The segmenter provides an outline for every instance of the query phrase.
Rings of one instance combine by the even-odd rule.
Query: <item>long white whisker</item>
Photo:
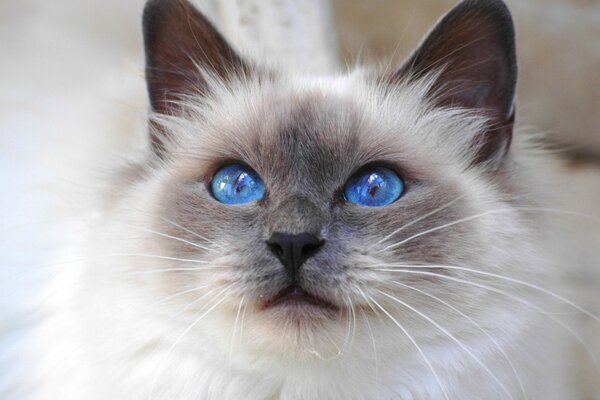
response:
[[[231,341],[229,352],[228,371],[228,377],[230,374],[233,354],[235,343],[235,339],[237,331],[237,327],[241,312],[241,310],[245,300],[245,294],[240,301],[237,311],[236,316],[234,323]]]
[[[248,305],[246,304],[244,304],[242,314],[240,323],[239,336],[238,343],[239,341],[239,346],[241,346],[243,342],[243,331],[245,319],[246,311],[248,307]]]
[[[402,225],[402,226],[380,240],[373,244],[370,248],[371,249],[386,241],[398,233],[411,226],[449,207],[457,201],[466,195],[461,195],[449,202],[411,221],[406,224]]]
[[[357,326],[356,321],[356,312],[354,306],[351,299],[348,296],[348,301],[350,306],[350,310],[352,317],[352,333],[350,341],[350,348],[352,348],[356,335],[356,330]]]
[[[335,355],[327,360],[332,360],[337,358],[341,356],[348,348],[351,334],[351,320],[350,313],[347,313],[347,318],[346,331],[343,342],[339,346],[335,339],[328,335],[327,336],[331,343],[335,346],[337,351]],[[350,305],[346,304],[348,309]],[[319,355],[322,360],[324,358]]]
[[[374,355],[375,367],[375,385],[377,397],[379,393],[379,376],[378,359],[377,348],[372,328],[367,316],[363,309],[361,307],[361,312],[364,319],[366,323],[372,343]],[[355,286],[359,291],[367,304],[374,313],[379,316],[378,312],[375,309],[370,302],[363,290],[359,286]]]
[[[204,267],[187,267],[167,268],[151,270],[138,271],[132,272],[127,273],[127,275],[142,275],[158,273],[169,272],[186,272],[194,271],[221,270],[230,267],[218,266],[208,266]]]
[[[137,226],[122,222],[119,222],[119,224],[125,225],[125,226],[140,230],[141,231],[154,234],[163,237],[169,238],[180,242],[185,243],[196,248],[202,249],[207,251],[216,252],[216,250],[187,240],[182,238],[154,230]]]
[[[535,211],[573,216],[581,218],[590,219],[596,222],[600,223],[600,218],[594,216],[588,215],[574,211],[551,208],[535,207],[524,207],[514,206],[516,207],[492,210],[475,215],[463,218],[419,233],[411,236],[397,243],[391,244],[380,250],[380,252],[386,251],[402,245],[415,238],[446,228],[488,215],[505,212],[511,212],[512,210],[531,211]],[[442,210],[458,199],[458,198],[450,203],[423,216],[399,228],[395,231],[388,235],[383,239],[379,241],[373,246],[371,248],[383,242],[409,226],[433,214]]]
[[[450,276],[426,271],[419,271],[400,269],[378,269],[379,271],[388,272],[395,272],[420,275],[433,276],[477,287],[500,294],[527,306],[528,307],[549,318],[571,334],[586,350],[593,361],[599,373],[600,373],[600,365],[596,357],[585,340],[582,339],[580,335],[558,318],[551,313],[544,310],[532,303],[513,294],[500,289]]]
[[[429,369],[432,373],[442,392],[446,400],[450,400],[449,396],[442,382],[433,366],[421,348],[415,340],[401,324],[386,310],[374,299],[369,295],[370,302],[371,301],[386,315],[390,318],[395,325],[399,327],[404,334],[411,342],[415,347],[425,362]]]
[[[40,271],[36,271],[36,276],[43,276],[47,274],[51,274],[53,271],[50,267],[62,266],[63,265],[84,262],[99,259],[106,259],[122,257],[128,257],[151,258],[162,260],[178,261],[182,262],[202,264],[206,264],[210,263],[209,261],[172,257],[159,255],[138,253],[117,253],[113,254],[104,254],[85,257],[48,263],[32,265],[27,267],[27,272],[23,272],[10,277],[12,281],[18,282],[19,279],[23,279],[27,277],[27,273],[29,272],[34,269],[40,269]],[[138,272],[131,272],[128,274],[142,274],[145,272],[140,271]],[[174,271],[178,269],[170,269]],[[150,271],[144,271],[147,273]]]
[[[421,232],[413,235],[401,241],[387,246],[382,249],[377,253],[379,253],[396,248],[414,239],[446,228],[467,222],[484,216],[493,214],[501,212],[508,212],[512,210],[507,208],[508,209],[501,209],[493,210],[474,215],[450,222]]]
[[[319,355],[315,352],[321,359],[330,361],[335,359],[341,356],[351,347],[352,337],[352,327],[351,312],[350,310],[351,304],[345,300],[346,306],[349,311],[347,314],[347,324],[346,333],[343,342],[340,347],[337,342],[336,344],[336,340],[329,335],[326,336],[335,347],[337,351],[335,355],[331,357],[325,358]]]
[[[600,318],[596,315],[568,299],[547,289],[531,283],[514,278],[494,273],[488,272],[466,267],[445,265],[414,265],[408,266],[392,264],[376,264],[375,266],[393,267],[412,268],[433,268],[431,269],[439,268],[451,270],[458,270],[496,278],[530,288],[531,289],[538,291],[554,298],[574,308],[589,317],[600,323]]]
[[[117,254],[117,256],[140,257],[147,257],[159,259],[164,260],[176,261],[190,263],[202,264],[206,264],[210,263],[209,261],[192,259],[181,258],[168,256],[155,255],[147,254],[134,253],[130,254]]]
[[[210,286],[210,284],[207,284],[183,291],[176,293],[177,294],[170,295],[158,301],[152,303],[147,307],[150,308],[163,303],[174,298],[176,298],[182,296],[186,294],[200,290]]]
[[[163,361],[166,362],[172,351],[188,332],[192,330],[201,320],[226,299],[227,295],[226,293],[222,295],[221,299],[216,302],[206,311],[202,313],[200,317],[190,324],[183,332],[174,342],[170,347],[167,352],[165,356]],[[154,389],[157,383],[158,375],[162,368],[157,368],[150,386],[149,400],[152,400],[154,392]],[[228,289],[229,287],[225,288]]]
[[[213,293],[218,288],[213,288],[195,300],[183,307],[179,312],[172,316],[174,318],[178,316],[181,315],[187,310],[198,303],[209,295]],[[233,286],[233,284],[231,284],[225,287],[225,288],[215,295],[215,297],[219,296],[224,292]]]
[[[191,234],[204,241],[222,249],[225,249],[225,247],[189,229],[166,218],[162,217],[160,217],[162,220]]]
[[[498,378],[474,353],[452,334],[438,323],[427,315],[417,309],[404,301],[401,300],[380,290],[377,290],[379,293],[400,304],[414,312],[426,320],[437,328],[453,341],[479,365],[496,383],[511,399],[515,399],[506,387]]]
[[[370,308],[377,316],[380,320],[381,322],[381,317],[378,310],[373,307],[369,300],[367,296],[360,286],[356,285],[355,284],[356,289],[360,292],[362,296],[365,300],[367,304],[368,304]]]
[[[580,218],[587,220],[591,220],[597,223],[600,223],[600,217],[595,216],[593,215],[589,215],[575,211],[554,208],[542,207],[529,207],[517,206],[513,208],[517,210],[528,211],[537,211],[547,213],[563,215],[568,216],[572,216]]]
[[[205,264],[211,263],[209,261],[181,258],[166,256],[152,254],[140,253],[111,253],[107,254],[94,255],[90,257],[85,257],[67,260],[60,261],[52,263],[39,264],[31,266],[30,268],[40,268],[44,267],[61,266],[59,265],[88,261],[96,259],[110,258],[123,257],[129,257],[152,258],[164,260],[176,261],[192,263]]]
[[[361,308],[360,310],[363,318],[367,326],[368,331],[370,336],[373,348],[374,359],[375,365],[375,384],[377,399],[379,392],[379,377],[378,360],[377,347],[375,341],[375,339],[371,325],[366,314]]]
[[[150,217],[159,219],[171,225],[183,230],[188,233],[210,244],[225,250],[225,247],[212,240],[209,239],[202,235],[163,216],[152,212],[147,210],[143,210],[139,208],[129,205],[128,209],[129,207],[136,212],[142,213]],[[124,222],[120,221],[116,223],[125,224]]]
[[[395,281],[391,281],[392,283],[415,291],[435,300],[451,309],[466,319],[483,333],[494,345],[502,355],[504,357],[516,378],[524,399],[528,399],[522,380],[510,358],[508,356],[500,344],[478,323],[466,314],[449,303],[432,294],[426,292],[410,285]]]

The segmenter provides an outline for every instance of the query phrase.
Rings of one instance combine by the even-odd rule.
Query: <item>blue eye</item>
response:
[[[220,202],[226,204],[238,204],[247,203],[259,200],[263,198],[266,191],[264,183],[257,173],[250,168],[239,164],[233,164],[224,167],[217,171],[212,180],[211,185],[212,195]]]
[[[388,205],[397,200],[404,193],[404,182],[393,170],[383,167],[368,167],[361,170],[351,177],[344,189],[345,196],[348,201],[366,206],[377,207]]]

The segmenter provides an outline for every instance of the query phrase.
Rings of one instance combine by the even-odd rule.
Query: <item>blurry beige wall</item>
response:
[[[559,140],[578,153],[588,155],[592,153],[600,158],[600,0],[506,0],[514,16],[517,32],[517,42],[520,65],[520,76],[518,98],[518,117],[521,122],[558,136]],[[332,0],[337,26],[342,58],[351,64],[360,56],[360,63],[375,60],[388,61],[391,57],[397,64],[411,52],[437,20],[455,4],[458,0]]]

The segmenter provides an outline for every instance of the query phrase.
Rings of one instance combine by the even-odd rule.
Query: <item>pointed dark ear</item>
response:
[[[186,0],[149,0],[144,8],[143,28],[146,57],[146,76],[151,106],[156,112],[169,114],[178,111],[175,102],[185,94],[201,92],[207,89],[207,81],[199,67],[212,74],[223,77],[236,72],[244,72],[247,68],[242,60],[206,18]]]
[[[514,122],[514,101],[517,77],[514,28],[510,12],[502,0],[463,0],[438,23],[419,47],[395,75],[394,79],[419,78],[427,74],[440,72],[433,86],[431,94],[440,106],[461,107],[475,110],[491,118],[492,125],[483,140],[474,162],[503,158],[508,149],[511,141]]]

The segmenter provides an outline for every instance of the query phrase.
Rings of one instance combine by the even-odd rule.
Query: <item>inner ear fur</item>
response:
[[[474,147],[477,153],[473,157],[475,163],[503,159],[510,146],[513,132],[515,115],[514,102],[517,78],[517,69],[514,26],[510,12],[502,0],[465,0],[460,3],[440,20],[417,49],[400,68],[389,79],[392,83],[408,79],[418,79],[428,75],[437,76],[429,94],[437,106],[445,107],[459,107],[472,110],[489,118],[490,124],[483,138],[478,138],[479,144]]]
[[[210,88],[208,74],[225,80],[232,75],[240,75],[249,73],[250,67],[235,51],[207,18],[186,0],[149,0],[146,4],[143,16],[143,31],[146,59],[146,78],[150,104],[154,112],[169,115],[176,114],[179,109],[178,103],[187,95],[207,95]],[[155,149],[160,150],[164,147],[165,133],[157,126],[152,129],[151,139]]]

